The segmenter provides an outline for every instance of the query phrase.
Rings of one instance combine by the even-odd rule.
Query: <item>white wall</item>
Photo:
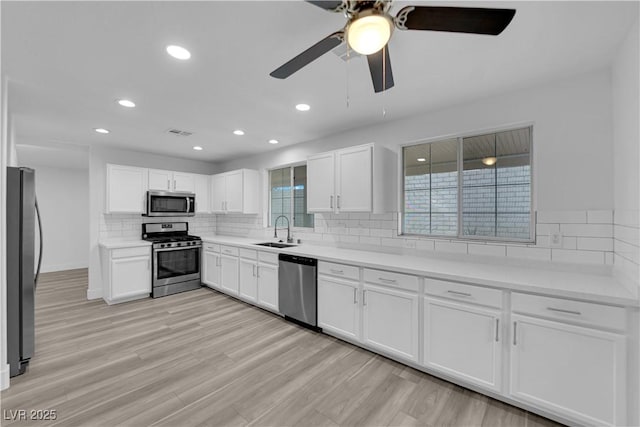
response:
[[[108,163],[115,164],[205,174],[214,174],[217,170],[215,165],[206,162],[181,159],[139,152],[100,148],[92,148],[90,152],[89,171],[89,284],[87,294],[88,299],[102,298],[102,279],[99,250],[100,224],[104,222],[104,215],[106,204],[106,167]]]
[[[43,255],[41,272],[47,272],[88,267],[89,258],[87,248],[89,240],[89,174],[88,169],[66,169],[25,164],[21,161],[21,166],[28,166],[36,170],[36,193],[41,216],[43,231]],[[35,242],[38,249],[39,242]]]
[[[260,169],[306,160],[307,155],[343,147],[372,142],[381,144],[399,152],[399,145],[437,137],[504,127],[513,124],[533,123],[534,177],[535,209],[548,211],[569,210],[607,210],[613,208],[613,163],[610,70],[605,69],[593,72],[441,110],[418,115],[402,120],[386,122],[382,117],[379,124],[362,129],[358,129],[264,154],[223,163],[219,166],[225,171],[242,167]]]
[[[614,245],[616,272],[621,279],[629,282],[629,286],[637,293],[640,282],[640,177],[640,118],[639,95],[640,91],[639,46],[639,30],[637,22],[629,33],[617,54],[612,69],[614,169],[614,190],[615,207],[614,230]]]

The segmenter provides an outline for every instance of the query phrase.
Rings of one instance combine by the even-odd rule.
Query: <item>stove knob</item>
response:
[[[163,248],[166,246],[164,244],[160,244],[160,247]]]

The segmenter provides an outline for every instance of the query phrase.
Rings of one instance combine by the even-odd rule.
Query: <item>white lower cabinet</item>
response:
[[[511,319],[511,338],[510,393],[511,397],[531,405],[565,415],[591,425],[625,425],[626,367],[626,352],[625,337],[619,334],[563,323],[514,314]]]
[[[223,291],[230,294],[235,295],[239,295],[239,260],[238,256],[228,255],[222,254],[220,258],[220,286]]]
[[[362,341],[368,345],[404,359],[418,362],[419,314],[419,301],[417,293],[374,285],[366,283],[363,286],[362,300],[363,312],[363,334]]]
[[[104,290],[105,299],[109,304],[127,301],[134,299],[146,297],[151,293],[151,249],[149,245],[144,247],[122,248],[113,248],[115,249],[102,248],[102,262]]]
[[[257,301],[258,291],[257,262],[254,260],[240,258],[239,263],[239,295],[241,298],[254,303]]]
[[[318,326],[326,330],[353,340],[358,340],[360,337],[360,313],[361,313],[358,296],[359,292],[359,282],[329,276],[319,275],[317,285]]]
[[[424,365],[428,367],[495,391],[500,391],[502,362],[501,311],[468,304],[442,300],[437,298],[424,297],[423,343]]]
[[[257,266],[257,274],[258,278],[257,287],[257,304],[265,308],[277,312],[279,308],[278,305],[278,293],[279,289],[278,276],[278,265],[269,263],[259,262]]]
[[[207,250],[206,246],[203,252],[202,271],[202,282],[209,287],[216,289],[221,289],[220,281],[221,263],[221,257],[218,251]]]

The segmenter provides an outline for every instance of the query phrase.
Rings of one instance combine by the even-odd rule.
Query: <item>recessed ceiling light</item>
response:
[[[424,158],[417,158],[417,161],[420,162],[424,162],[427,160]]]
[[[136,106],[136,104],[130,100],[125,99],[121,99],[117,101],[119,105],[124,106],[122,107],[132,108]]]
[[[310,110],[310,106],[307,104],[298,104],[294,107],[299,111],[308,111]]]
[[[244,131],[243,131],[239,129],[235,130],[232,132],[236,135],[241,136],[245,134]]]
[[[268,142],[271,144],[278,144],[279,142],[279,141],[274,139],[270,139]]]
[[[497,162],[497,158],[495,157],[487,157],[482,159],[482,163],[488,166],[492,166],[493,165]]]
[[[94,128],[95,132],[103,134],[107,134],[111,132],[110,131],[106,129],[102,128]]]
[[[186,49],[180,46],[174,45],[169,45],[166,49],[167,53],[176,59],[185,60],[189,59],[191,56],[190,52]]]
[[[195,146],[194,145],[193,150],[199,151],[203,150],[203,147],[199,146]]]

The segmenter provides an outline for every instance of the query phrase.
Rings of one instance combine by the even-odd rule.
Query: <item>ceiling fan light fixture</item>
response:
[[[350,47],[357,52],[363,55],[369,55],[379,51],[387,44],[391,36],[393,25],[390,19],[385,15],[372,10],[361,14],[349,23],[347,30],[347,41]]]

